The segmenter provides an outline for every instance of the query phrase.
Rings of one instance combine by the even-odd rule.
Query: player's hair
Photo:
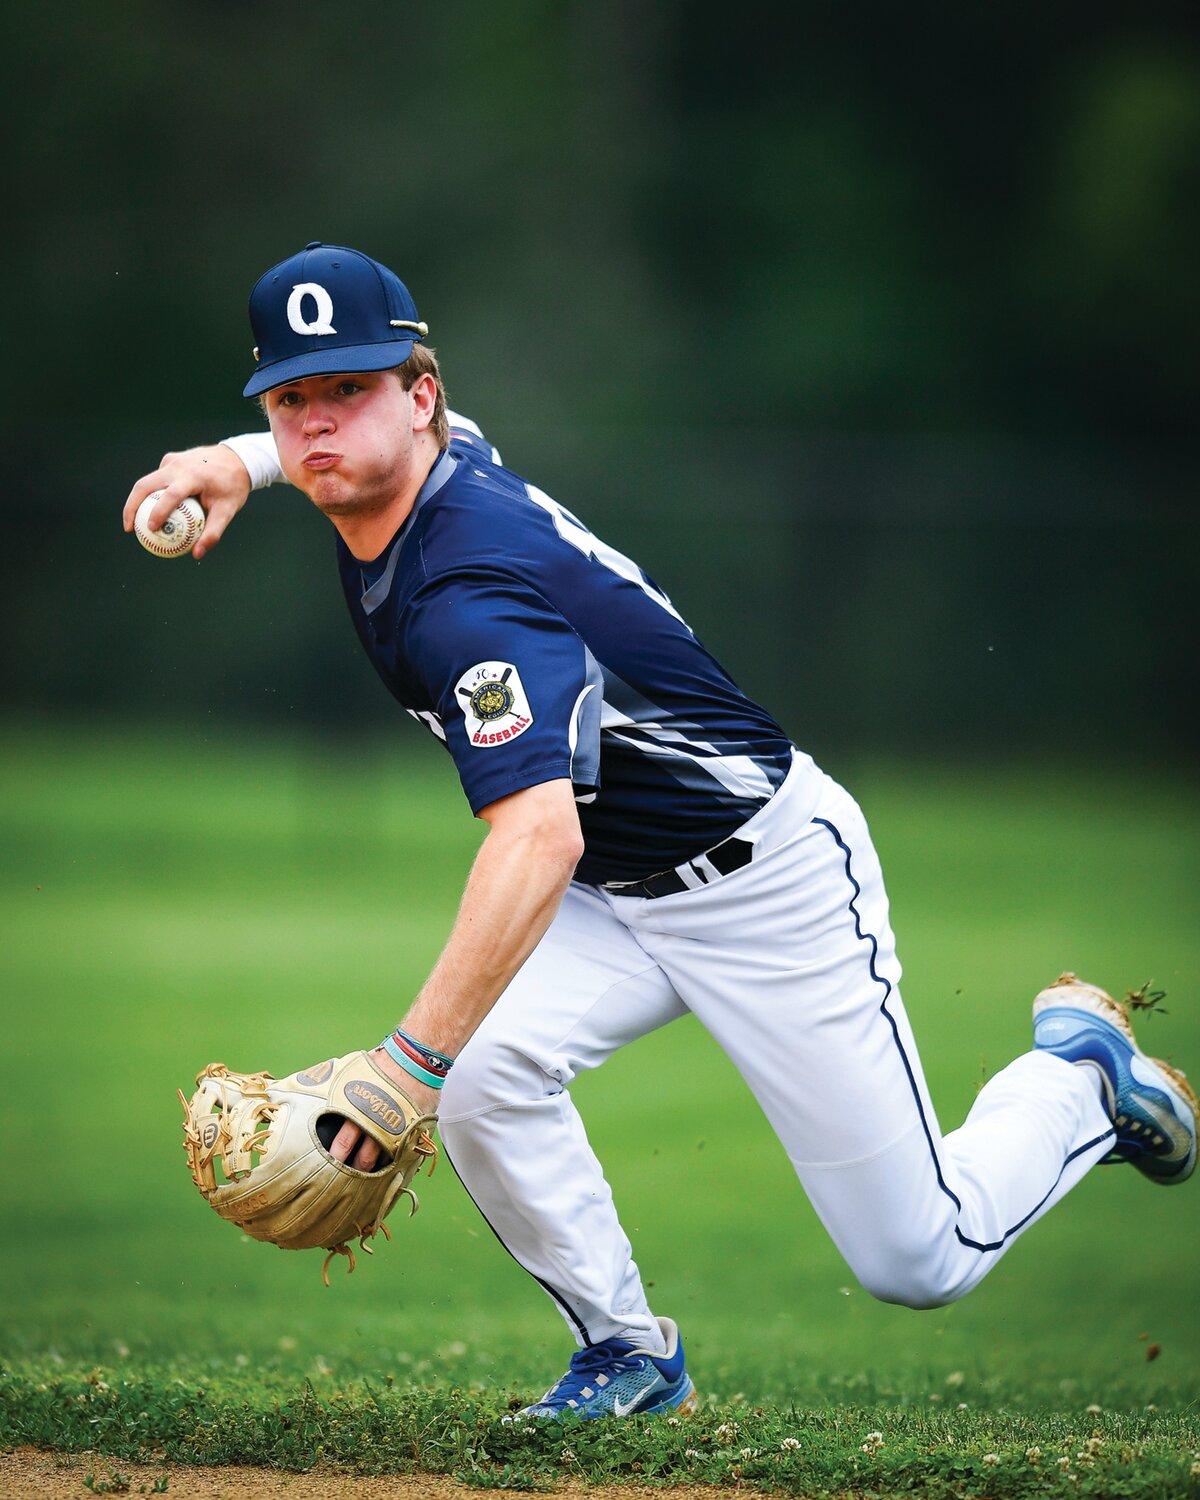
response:
[[[432,375],[436,390],[434,410],[429,429],[437,441],[439,448],[443,450],[449,446],[450,436],[444,387],[435,351],[423,343],[416,343],[406,361],[396,369],[406,391],[411,389],[416,380],[425,374]]]
[[[408,359],[393,370],[399,377],[406,391],[410,391],[418,378],[427,373],[433,377],[435,384],[435,405],[429,429],[435,438],[441,451],[449,447],[450,435],[444,387],[435,351],[422,343],[415,343]],[[261,416],[267,417],[266,392],[255,398]]]

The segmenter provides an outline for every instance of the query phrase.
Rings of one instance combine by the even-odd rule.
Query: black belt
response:
[[[730,874],[752,862],[754,845],[749,841],[733,836],[681,866],[650,876],[643,880],[629,883],[611,882],[603,883],[602,888],[612,894],[650,899],[682,892],[694,888],[680,873],[685,869],[689,870],[702,885],[712,883],[712,876],[700,865],[699,861],[706,861],[722,876]]]

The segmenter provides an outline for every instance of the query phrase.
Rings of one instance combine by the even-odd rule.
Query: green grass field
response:
[[[319,1253],[288,1254],[242,1239],[202,1204],[185,1170],[175,1090],[211,1059],[279,1073],[373,1040],[398,1017],[438,951],[481,828],[467,817],[451,768],[401,732],[395,746],[155,735],[104,736],[81,726],[77,733],[9,731],[0,752],[5,939],[0,960],[7,1023],[0,1346],[11,1414],[50,1408],[69,1380],[203,1386],[255,1401],[369,1388],[482,1402],[484,1414],[539,1391],[560,1371],[572,1347],[556,1311],[491,1238],[446,1165],[422,1189],[423,1210],[352,1275],[321,1286]],[[1125,1167],[1097,1171],[961,1304],[920,1314],[871,1302],[831,1248],[738,1077],[697,1026],[685,1021],[634,1046],[576,1089],[658,1310],[680,1321],[698,1389],[723,1411],[849,1413],[853,1452],[860,1414],[893,1410],[1001,1424],[997,1444],[1042,1431],[1088,1432],[1094,1420],[1150,1423],[1176,1468],[1200,1442],[1195,1410],[1200,1388],[1200,1186],[1158,1190]],[[1200,953],[1195,906],[1200,800],[1189,783],[1060,765],[1053,769],[866,768],[854,779],[887,871],[910,1011],[944,1130],[959,1122],[982,1078],[1029,1045],[1029,999],[1064,967],[1117,991],[1151,980],[1168,991],[1165,1014],[1144,1016],[1139,1033],[1150,1049],[1200,1071]],[[78,1448],[80,1432],[46,1419],[43,1430]]]

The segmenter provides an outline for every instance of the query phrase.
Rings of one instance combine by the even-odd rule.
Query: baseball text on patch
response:
[[[483,662],[471,668],[459,678],[455,690],[463,711],[467,737],[470,744],[479,747],[498,746],[510,742],[531,726],[534,716],[515,664],[500,662]]]

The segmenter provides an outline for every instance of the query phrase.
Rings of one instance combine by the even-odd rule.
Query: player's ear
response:
[[[418,432],[428,430],[433,420],[437,397],[437,385],[431,373],[424,373],[415,379],[409,393],[413,403],[413,431]]]

